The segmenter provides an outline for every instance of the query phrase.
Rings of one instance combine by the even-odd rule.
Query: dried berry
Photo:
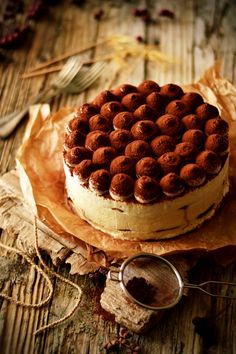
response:
[[[20,29],[20,33],[23,34],[30,31],[31,27],[30,26],[28,23],[25,23]]]
[[[131,336],[131,333],[126,330],[128,329],[122,328],[121,329],[118,338],[116,337],[107,342],[104,346],[104,350],[105,349],[107,353],[114,352],[112,351],[118,350],[120,353],[120,350],[125,349],[125,353],[128,354],[139,354],[141,349],[139,345],[138,345],[130,339],[124,339]],[[124,333],[122,332],[126,333],[124,335],[122,334],[121,336],[121,332]]]
[[[149,15],[149,13],[147,9],[145,8],[144,8],[140,10],[140,16],[145,16]]]
[[[168,9],[163,9],[159,12],[159,16],[166,17],[172,19],[176,18],[175,17],[175,16],[174,12]]]
[[[141,10],[137,8],[134,8],[132,11],[133,16],[138,17],[142,16],[141,15]]]
[[[118,339],[114,339],[110,341],[105,344],[104,347],[106,350],[112,350],[110,349],[116,350],[114,349],[119,349],[119,341]]]
[[[94,13],[94,19],[99,20],[101,19],[104,14],[104,10],[102,9],[100,9]]]
[[[131,335],[131,334],[126,328],[122,327],[121,326],[119,333],[119,337],[126,338],[130,337]]]
[[[119,339],[119,343],[122,345],[125,345],[129,342],[125,339],[120,337]]]
[[[139,35],[139,36],[136,37],[136,40],[141,43],[145,42],[144,41],[143,37]]]
[[[19,47],[23,42],[26,38],[25,34],[30,30],[30,26],[27,24],[19,28],[16,28],[10,32],[8,27],[9,27],[7,22],[6,29],[4,27],[3,29],[4,36],[0,37],[0,47],[6,49],[11,49]],[[49,5],[55,5],[62,1],[58,0],[42,0],[40,1],[32,1],[27,10],[26,14],[23,14],[26,20],[36,20],[40,18],[46,11]],[[22,0],[8,0],[3,15],[3,20],[11,20],[11,23],[18,24],[18,14],[24,13],[25,7],[25,3],[29,3]]]
[[[147,9],[142,9],[141,12],[141,19],[145,22],[149,22],[151,18],[149,13]]]
[[[39,2],[39,3],[32,5],[29,7],[27,15],[27,19],[38,19],[45,13],[46,7],[43,3],[44,2]]]
[[[16,47],[23,42],[26,38],[27,31],[28,33],[30,29],[30,28],[29,24],[25,24],[20,28],[15,28],[13,32],[12,33],[5,36],[0,39],[0,47],[7,49],[15,48]]]

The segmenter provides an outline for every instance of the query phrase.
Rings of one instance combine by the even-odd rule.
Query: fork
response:
[[[94,64],[91,67],[87,68],[82,67],[82,69],[77,72],[77,73],[71,81],[68,80],[67,85],[62,88],[58,91],[53,93],[50,97],[54,96],[58,93],[62,91],[65,91],[69,93],[78,93],[82,92],[95,82],[102,73],[106,67],[106,63],[102,61]],[[5,122],[7,123],[1,125],[1,122],[0,125],[0,138],[5,138],[11,134],[17,125],[19,123],[15,123],[17,124],[11,126],[9,122]],[[28,111],[29,106],[34,103],[30,103],[27,109]],[[39,98],[40,100],[43,96],[43,95]],[[45,94],[45,91],[42,93]],[[49,98],[48,95],[47,98]],[[24,112],[27,113],[27,111]]]
[[[51,94],[46,97],[50,98],[56,95],[63,90],[66,86],[68,86],[78,73],[82,66],[81,59],[77,56],[69,58],[59,73],[55,81],[46,89],[41,92],[20,111],[11,113],[2,117],[0,121],[0,138],[5,138],[9,136],[23,118],[28,111],[30,106],[37,103],[51,91]]]
[[[69,84],[69,85],[64,88],[64,92],[65,91],[69,93],[79,93],[83,91],[88,88],[91,84],[97,80],[104,70],[107,64],[103,61],[99,61],[101,62],[97,62],[94,64],[89,68],[82,67],[82,68],[74,78]]]

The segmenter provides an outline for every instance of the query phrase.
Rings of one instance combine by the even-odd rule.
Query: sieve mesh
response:
[[[172,307],[177,303],[182,293],[182,282],[178,273],[174,271],[174,267],[162,259],[155,257],[145,255],[141,255],[130,260],[126,264],[125,262],[122,272],[122,282],[126,292],[137,302],[148,307],[157,309],[160,308]]]

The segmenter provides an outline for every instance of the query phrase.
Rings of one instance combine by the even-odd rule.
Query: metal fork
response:
[[[69,93],[79,93],[83,91],[88,88],[91,84],[97,80],[104,70],[107,64],[103,61],[93,64],[90,68],[82,67],[82,68],[75,77],[64,90],[65,91]]]
[[[46,89],[41,92],[20,111],[16,112],[6,115],[0,119],[0,138],[5,138],[9,136],[23,118],[28,111],[29,107],[34,104],[38,103],[44,97],[50,98],[56,95],[63,90],[66,86],[68,86],[78,73],[82,66],[82,61],[78,56],[74,56],[69,59],[68,60],[59,73],[55,81]],[[51,90],[51,94],[49,94]]]
[[[97,62],[90,67],[88,68],[82,67],[82,68],[67,85],[63,87],[59,90],[56,92],[54,91],[52,95],[50,97],[54,96],[59,92],[64,91],[68,92],[69,93],[78,93],[82,92],[95,82],[102,73],[106,67],[106,63],[104,62]],[[7,124],[2,124],[2,126],[0,122],[0,138],[5,138],[11,134],[11,133],[15,128],[18,123],[11,127],[10,122],[5,123]],[[34,103],[31,102],[27,109],[28,111],[29,106]],[[39,101],[43,96],[39,98]],[[46,90],[49,91],[50,89]],[[45,94],[45,90],[44,93],[42,94]],[[47,98],[49,98],[49,97],[48,95]]]

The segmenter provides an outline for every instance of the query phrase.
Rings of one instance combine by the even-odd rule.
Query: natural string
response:
[[[35,216],[34,221],[35,241],[35,245],[36,253],[41,263],[47,270],[50,273],[62,281],[68,284],[77,289],[79,295],[75,305],[69,313],[60,319],[46,325],[40,328],[34,332],[34,335],[36,335],[47,329],[52,328],[60,324],[65,321],[72,316],[78,307],[80,303],[82,295],[82,291],[80,287],[75,283],[55,272],[50,269],[43,260],[39,251],[38,244],[38,234],[37,223],[37,219]]]
[[[53,271],[47,266],[43,260],[39,251],[38,242],[38,236],[37,219],[35,216],[34,221],[34,225],[35,247],[36,253],[39,259],[40,263],[44,266],[47,271],[64,282],[68,284],[77,289],[79,295],[75,305],[69,313],[60,319],[46,325],[40,328],[34,332],[34,336],[38,334],[49,328],[53,328],[58,325],[65,321],[73,315],[77,308],[81,300],[82,295],[82,291],[80,287],[76,284]],[[0,293],[0,297],[1,297],[17,305],[30,308],[39,308],[46,305],[51,299],[53,295],[53,286],[51,281],[48,276],[39,266],[34,263],[28,255],[21,251],[13,247],[8,246],[4,244],[0,240],[0,247],[6,250],[17,254],[21,256],[37,270],[47,282],[49,290],[49,293],[46,299],[36,304],[26,303],[15,299],[3,293]]]
[[[28,255],[13,247],[8,246],[4,244],[0,241],[0,247],[1,247],[6,250],[17,254],[21,256],[37,270],[47,282],[49,290],[49,293],[46,299],[41,301],[40,302],[36,304],[26,303],[19,300],[17,300],[3,293],[0,293],[0,297],[1,297],[17,305],[19,305],[25,307],[33,308],[37,308],[41,307],[45,305],[51,300],[53,292],[53,288],[52,283],[48,276],[47,275],[39,266],[34,263]]]

